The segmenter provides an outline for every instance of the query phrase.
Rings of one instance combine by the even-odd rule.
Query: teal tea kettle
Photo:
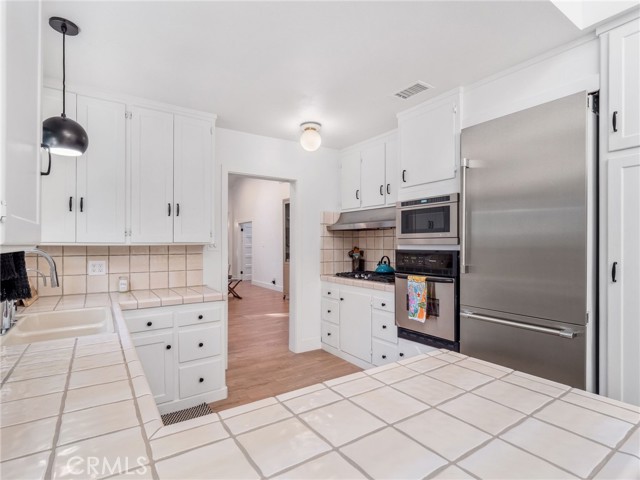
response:
[[[391,267],[390,262],[390,260],[388,256],[383,256],[380,260],[375,271],[377,273],[394,273],[395,270]]]

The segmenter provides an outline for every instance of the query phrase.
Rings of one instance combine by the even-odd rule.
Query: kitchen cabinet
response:
[[[122,312],[158,407],[162,413],[188,408],[204,402],[209,403],[226,398],[224,346],[225,331],[223,322],[224,302],[206,302],[197,304],[160,307]]]
[[[339,342],[340,348],[343,352],[370,363],[371,359],[371,296],[366,294],[342,290],[340,293],[340,335]]]
[[[23,250],[25,246],[33,246],[39,243],[41,238],[40,221],[40,146],[42,134],[42,125],[40,121],[41,59],[41,2],[3,2],[0,8],[0,43],[2,47],[0,58],[0,108],[3,120],[0,124],[0,252]]]
[[[640,83],[640,19],[636,19],[609,31],[609,130],[609,150],[613,151],[640,146]]]
[[[387,136],[383,138],[379,138],[351,147],[341,155],[341,186],[342,210],[351,210],[361,208],[374,208],[389,205],[395,205],[397,197],[397,144],[394,136]]]
[[[408,188],[453,179],[456,175],[458,164],[458,143],[460,130],[458,112],[458,107],[460,103],[460,94],[457,92],[453,94],[448,94],[420,105],[408,111],[398,114],[398,134],[400,165],[401,187]]]

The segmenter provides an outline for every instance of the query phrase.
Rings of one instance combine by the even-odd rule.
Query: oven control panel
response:
[[[458,277],[458,251],[428,251],[396,250],[396,271],[403,273],[430,274],[451,277]]]

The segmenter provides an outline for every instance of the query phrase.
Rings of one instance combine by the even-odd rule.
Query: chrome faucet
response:
[[[46,288],[47,284],[47,276],[43,273],[40,270],[27,268],[27,272],[34,272],[38,277],[42,277],[43,284]]]
[[[43,257],[47,262],[49,266],[50,274],[50,279],[51,287],[55,288],[59,286],[59,282],[58,277],[56,265],[54,260],[49,254],[42,250],[38,248],[32,248],[24,253],[34,253]],[[43,282],[46,287],[46,281],[43,277]]]

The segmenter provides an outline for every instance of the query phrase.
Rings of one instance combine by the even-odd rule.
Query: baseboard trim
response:
[[[283,287],[280,285],[273,285],[272,283],[268,282],[263,282],[255,280],[252,280],[251,283],[253,285],[264,288],[280,292],[283,292]]]

